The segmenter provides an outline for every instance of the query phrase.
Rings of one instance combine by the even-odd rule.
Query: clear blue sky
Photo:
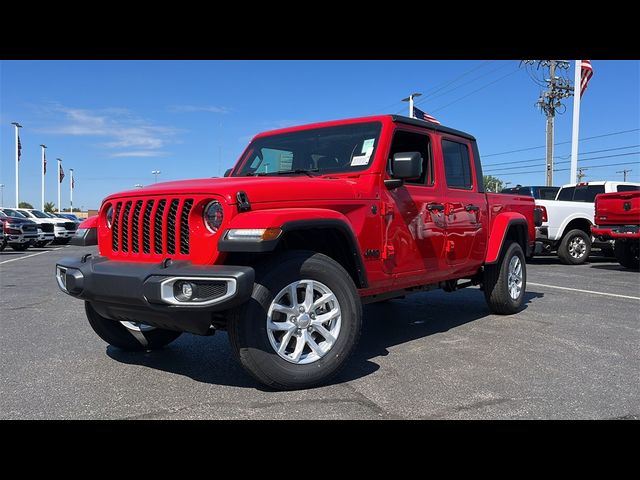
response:
[[[0,65],[0,183],[4,184],[4,203],[12,206],[14,199],[14,135],[11,121],[21,122],[22,159],[20,167],[20,198],[39,207],[40,201],[40,143],[47,144],[48,171],[46,181],[46,200],[56,202],[55,158],[62,158],[65,172],[74,167],[76,180],[74,207],[97,208],[106,194],[153,182],[152,170],[161,169],[160,181],[215,176],[234,164],[249,139],[259,131],[297,124],[372,114],[406,112],[406,105],[399,100],[414,91],[425,93],[417,106],[437,117],[444,124],[476,135],[486,171],[514,184],[544,184],[544,160],[519,163],[514,162],[544,157],[544,148],[495,156],[489,154],[545,145],[545,118],[534,106],[540,89],[517,61],[470,61],[2,61]],[[630,162],[634,164],[586,170],[588,180],[622,178],[616,171],[632,167],[631,180],[640,181],[640,154],[640,138],[640,61],[603,61],[593,60],[594,75],[583,98],[580,138],[632,129],[636,131],[581,142],[582,167]],[[570,141],[572,99],[565,99],[566,112],[556,118],[556,141]],[[570,149],[569,143],[556,147],[556,161],[568,161]],[[69,207],[68,175],[63,184],[62,205]],[[556,185],[569,182],[568,170],[555,175]],[[622,155],[588,162],[587,158],[605,155]],[[631,147],[602,153],[586,153],[621,147]],[[565,74],[573,80],[573,68]],[[566,162],[556,168],[569,168]]]

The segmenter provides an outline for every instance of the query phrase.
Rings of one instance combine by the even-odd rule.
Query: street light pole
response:
[[[155,182],[153,183],[157,183],[157,179],[158,175],[162,172],[159,170],[153,170],[151,173],[155,175]]]
[[[418,92],[416,92],[401,100],[404,101],[408,101],[409,103],[409,118],[415,118],[414,113],[414,98],[417,97],[421,96],[422,94]]]
[[[45,195],[45,184],[46,162],[46,156],[45,151],[47,145],[41,144],[42,155],[41,176],[42,177],[41,184],[41,210],[44,211]]]
[[[19,137],[19,128],[23,127],[17,122],[12,122],[15,128],[15,208],[19,208],[19,169],[20,153],[21,147]]]
[[[4,204],[4,190],[5,184],[0,184],[0,195],[1,199],[0,202],[0,206],[3,206]]]

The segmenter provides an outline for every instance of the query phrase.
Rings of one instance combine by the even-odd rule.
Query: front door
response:
[[[399,287],[406,283],[433,283],[447,277],[449,266],[443,259],[443,252],[445,241],[445,220],[442,204],[443,189],[435,174],[432,149],[432,138],[423,130],[398,129],[394,134],[389,156],[389,162],[395,153],[406,152],[419,152],[423,159],[422,173],[419,178],[407,179],[404,185],[389,192],[391,200],[388,214],[384,218],[383,233],[385,244],[391,247],[391,254],[386,256],[383,264],[386,271],[393,274]]]

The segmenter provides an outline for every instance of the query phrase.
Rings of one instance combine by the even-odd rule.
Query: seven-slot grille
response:
[[[125,253],[131,255],[139,254],[156,255],[188,255],[190,231],[189,224],[189,214],[193,206],[193,199],[169,198],[153,198],[145,200],[126,200],[113,203],[113,217],[111,241],[113,251]]]

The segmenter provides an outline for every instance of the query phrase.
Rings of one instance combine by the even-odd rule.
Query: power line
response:
[[[622,163],[618,163],[597,166],[587,167],[588,169],[601,168],[624,165],[637,165],[637,162],[626,162]],[[521,172],[513,172],[513,174],[518,175],[536,174],[540,174],[542,172],[539,170],[531,170],[533,171]],[[571,168],[566,168],[562,169],[554,169],[554,172],[558,172],[569,171]],[[497,174],[498,176],[501,174]],[[493,175],[495,174],[490,174]]]
[[[505,75],[465,95],[445,105],[430,111],[434,113],[450,106],[476,93],[481,90],[490,86],[513,74],[518,73],[518,69]]]
[[[607,158],[612,158],[625,156],[636,155],[640,154],[640,151],[636,152],[632,152],[612,155],[601,156],[584,159],[581,159],[578,161],[583,162],[590,161]],[[512,170],[533,167],[530,165],[524,165],[526,166],[509,167],[499,168],[496,170],[488,170],[487,173],[492,173],[499,172],[507,170]],[[570,159],[566,161],[556,162],[556,164],[570,163]]]
[[[432,92],[425,98],[415,104],[422,104],[448,94],[461,88],[467,85],[474,83],[478,80],[488,75],[504,68],[510,64],[504,63],[497,68],[484,73],[478,76],[473,78],[467,82],[461,84],[449,90],[443,92],[437,95],[433,95],[442,90],[444,87]]]
[[[483,168],[488,167],[502,165],[531,162],[541,160],[543,160],[547,157],[537,157],[537,158],[515,161],[511,161],[499,162],[488,164],[483,164]],[[580,153],[582,155],[586,155],[596,153],[601,153],[610,151],[621,150],[631,148],[639,147],[640,144],[628,146],[613,148]],[[570,158],[570,153],[569,155],[557,156],[557,158]]]
[[[483,158],[521,152],[526,151],[542,148],[546,147],[546,144],[534,147],[530,147],[514,150],[490,154],[482,155]],[[633,129],[605,134],[589,137],[579,139],[580,142],[593,139],[600,138],[628,133],[635,132],[640,130],[640,128],[635,128],[637,129]],[[554,143],[554,146],[572,143],[570,139],[569,141]]]
[[[460,79],[471,73],[476,70],[494,61],[495,60],[486,60],[481,62],[481,63],[466,71],[452,80],[446,80],[443,82],[430,89],[427,89],[426,92],[436,93],[446,87],[456,82]],[[392,107],[401,102],[394,102],[394,103],[380,110],[385,110]],[[395,113],[401,113],[403,109],[402,109]]]

